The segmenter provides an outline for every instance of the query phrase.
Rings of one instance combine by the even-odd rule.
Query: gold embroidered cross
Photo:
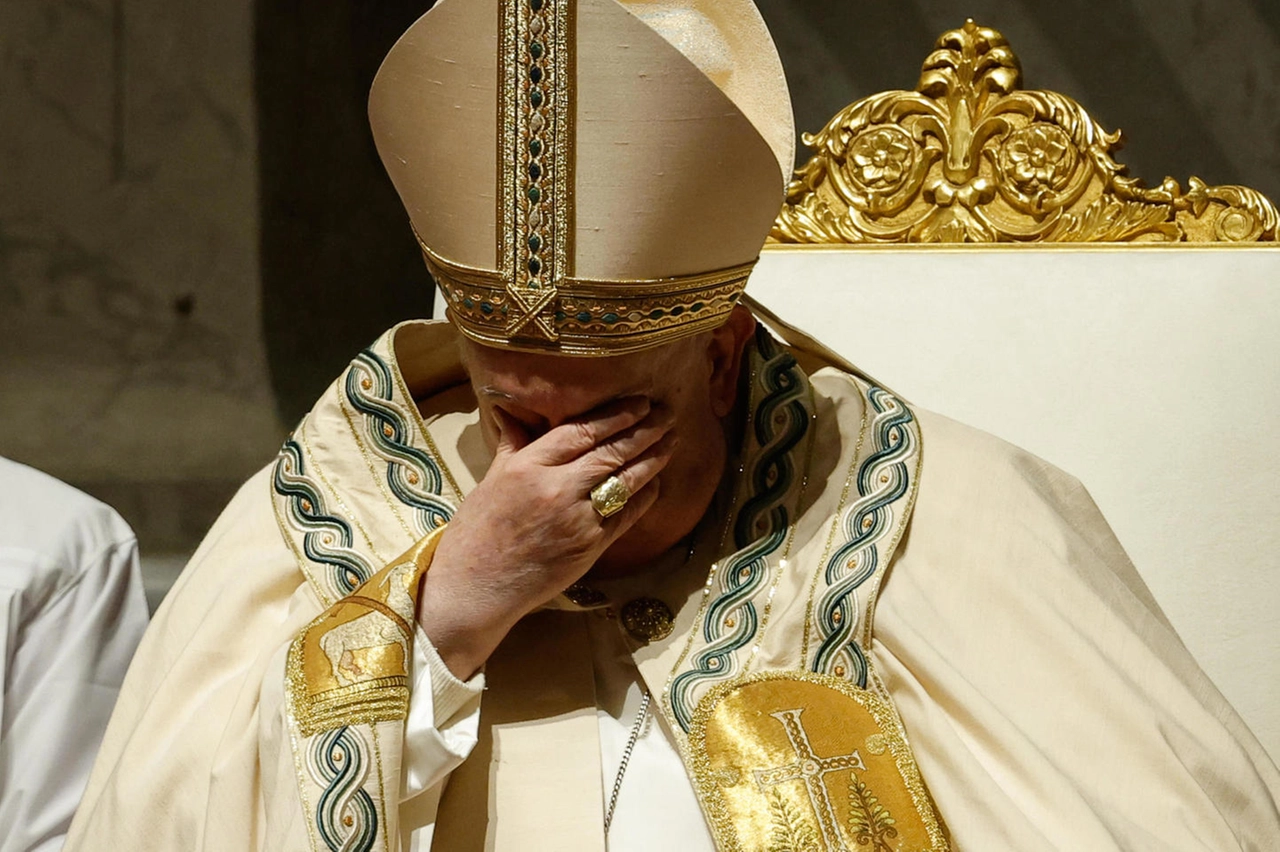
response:
[[[845,850],[834,809],[824,778],[830,772],[851,769],[865,771],[866,767],[857,749],[846,755],[821,758],[815,753],[800,719],[803,709],[792,709],[769,714],[782,724],[796,756],[796,761],[775,768],[754,770],[753,774],[761,792],[779,784],[797,780],[803,781],[822,833],[825,849],[830,850]]]

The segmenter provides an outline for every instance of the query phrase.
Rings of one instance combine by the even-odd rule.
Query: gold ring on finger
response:
[[[591,490],[590,497],[593,508],[603,518],[607,518],[615,514],[623,509],[631,495],[630,491],[620,477],[616,475],[611,475]]]

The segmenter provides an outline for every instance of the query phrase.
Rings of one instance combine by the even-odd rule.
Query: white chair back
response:
[[[991,432],[1046,459],[1083,480],[1187,646],[1274,756],[1280,751],[1280,402],[1280,247],[926,247],[775,247],[766,250],[748,286],[748,293],[917,405]]]

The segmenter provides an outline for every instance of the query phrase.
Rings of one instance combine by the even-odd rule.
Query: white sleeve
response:
[[[412,690],[403,743],[403,778],[402,801],[406,801],[438,785],[465,760],[476,744],[479,720],[480,698],[484,685],[483,674],[477,674],[465,683],[452,674],[443,662],[421,626],[416,625],[411,677]]]
[[[43,601],[10,601],[9,611],[19,621],[1,636],[8,665],[0,732],[0,852],[55,852],[60,849],[83,791],[126,670],[149,620],[133,538],[113,543],[85,562],[80,571]]]

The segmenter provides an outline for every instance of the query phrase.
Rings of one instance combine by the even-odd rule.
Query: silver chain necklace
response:
[[[604,829],[606,837],[611,825],[626,770],[647,717],[651,699],[651,693],[647,688],[643,695],[640,708],[631,728],[628,740],[621,758],[620,765],[616,774],[610,798],[604,818]]]

